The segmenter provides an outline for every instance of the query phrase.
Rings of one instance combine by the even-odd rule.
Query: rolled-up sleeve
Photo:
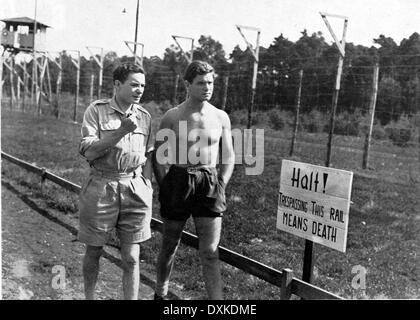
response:
[[[81,135],[82,137],[79,146],[79,152],[83,157],[87,157],[85,155],[86,151],[90,148],[92,144],[99,140],[98,117],[98,111],[94,104],[91,104],[86,110],[84,114],[83,121],[81,129]]]

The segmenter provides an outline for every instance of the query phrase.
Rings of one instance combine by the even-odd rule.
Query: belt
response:
[[[209,165],[193,165],[187,166],[173,165],[172,164],[171,169],[185,171],[189,173],[193,173],[199,171],[206,171],[211,172],[216,171],[218,170],[214,167]]]
[[[111,179],[133,178],[135,178],[136,176],[140,176],[142,172],[142,167],[140,167],[135,170],[130,172],[117,172],[109,171],[99,170],[95,168],[91,168],[91,174],[95,176],[98,176]]]

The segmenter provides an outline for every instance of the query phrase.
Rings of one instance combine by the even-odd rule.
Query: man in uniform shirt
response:
[[[106,244],[111,231],[115,228],[120,241],[123,270],[123,291],[124,299],[137,300],[139,285],[139,265],[140,243],[151,237],[150,225],[152,204],[151,163],[148,156],[154,147],[151,137],[151,115],[138,104],[143,93],[145,85],[145,76],[142,68],[134,64],[123,64],[115,69],[113,75],[115,94],[112,99],[99,100],[92,103],[85,112],[81,131],[82,135],[79,152],[87,159],[91,168],[90,174],[82,188],[79,199],[79,230],[78,239],[86,244],[86,251],[83,262],[84,287],[86,299],[94,299],[94,293],[99,271],[99,262],[102,252],[102,247]]]

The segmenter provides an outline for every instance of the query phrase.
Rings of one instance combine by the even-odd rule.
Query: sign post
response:
[[[347,236],[351,191],[353,176],[353,172],[303,163],[283,159],[281,170],[276,229],[290,233],[305,239],[305,251],[303,273],[303,280],[310,283],[312,279],[313,257],[312,243],[314,242],[345,253]]]

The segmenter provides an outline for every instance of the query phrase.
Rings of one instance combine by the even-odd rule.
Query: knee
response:
[[[91,246],[87,246],[86,249],[85,257],[89,259],[90,260],[99,260],[103,252],[103,248],[101,247]]]
[[[176,252],[180,242],[180,239],[176,238],[171,238],[167,237],[169,238],[164,238],[162,243],[161,252],[162,253],[166,256],[170,256],[172,255]]]
[[[133,253],[122,253],[121,257],[122,259],[123,266],[127,269],[132,269],[136,267],[139,263],[139,256]]]
[[[218,260],[219,258],[219,256],[217,248],[213,248],[209,247],[211,248],[203,248],[199,250],[200,257],[204,263],[212,263]]]

